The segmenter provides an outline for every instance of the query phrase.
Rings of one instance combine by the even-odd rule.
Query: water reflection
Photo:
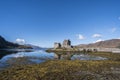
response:
[[[5,61],[11,58],[15,58],[26,57],[30,59],[33,58],[31,59],[35,58],[33,59],[38,59],[38,58],[43,60],[52,59],[54,58],[54,53],[46,53],[45,51],[41,50],[40,51],[26,52],[20,52],[12,53],[11,51],[11,54],[6,55],[1,58],[2,61]]]
[[[92,56],[85,54],[87,55],[81,54],[79,55],[73,55],[71,58],[71,60],[104,60],[108,58],[104,58],[99,56]]]
[[[55,53],[55,59],[62,60],[71,60],[71,58],[74,54],[75,53],[65,52],[67,53],[60,52],[62,53],[57,52],[59,53]]]
[[[104,58],[99,56],[94,56],[83,53],[72,53],[68,52],[65,52],[61,53],[55,53],[55,59],[62,60],[106,60],[108,58]]]
[[[93,56],[86,54],[80,53],[76,53],[64,52],[50,53],[46,52],[43,50],[38,50],[31,52],[29,51],[25,52],[27,51],[22,52],[24,51],[9,50],[0,50],[0,60],[4,61],[9,59],[12,58],[27,57],[31,58],[38,59],[38,58],[42,60],[52,60],[50,59],[54,60],[53,59],[57,60],[55,59],[60,60],[103,60],[107,58],[103,58],[98,56]]]
[[[0,50],[0,59],[7,55],[14,53],[17,53],[19,51],[14,51],[4,50]]]
[[[72,53],[68,52],[62,53],[64,52],[50,53],[46,52],[43,50],[36,50],[32,52],[30,51],[26,51],[28,52],[21,50],[23,51],[18,50],[20,51],[12,50],[0,50],[0,67],[5,67],[7,65],[14,65],[18,64],[16,65],[23,64],[36,64],[44,62],[48,60],[104,60],[108,58],[104,58],[99,56],[92,56],[87,54],[79,53]]]

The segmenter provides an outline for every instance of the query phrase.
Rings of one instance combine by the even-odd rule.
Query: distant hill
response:
[[[41,49],[46,49],[35,45],[29,44],[25,44],[26,46],[30,46],[34,49],[38,49],[36,50]]]
[[[0,37],[0,49],[11,49],[15,48],[20,49],[32,49],[32,47],[31,46],[21,45],[14,43],[10,42],[6,40],[1,36]]]
[[[102,48],[120,48],[120,39],[112,39],[110,40],[102,41],[94,43],[86,44],[81,44],[76,46],[76,47],[83,48],[97,47]]]

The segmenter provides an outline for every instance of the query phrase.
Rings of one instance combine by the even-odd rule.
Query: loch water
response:
[[[61,52],[57,53],[49,52],[51,53],[46,52],[45,49],[35,50],[31,50],[25,49],[27,50],[23,49],[14,49],[8,50],[4,49],[6,50],[0,50],[0,68],[4,68],[9,66],[13,66],[17,64],[18,65],[25,64],[23,65],[32,64],[39,64],[45,62],[49,60],[104,60],[108,58],[104,58],[99,56],[92,56],[87,54],[81,53],[72,53],[68,52],[64,53]]]

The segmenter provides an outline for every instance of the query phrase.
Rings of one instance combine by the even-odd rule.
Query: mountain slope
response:
[[[20,46],[17,44],[15,44],[11,42],[6,41],[1,35],[0,38],[0,48],[12,48]]]
[[[76,47],[84,48],[95,47],[108,48],[115,48],[120,47],[120,39],[112,39],[110,40],[102,41],[94,43],[88,44],[83,44],[85,45],[81,44],[83,45],[79,45]]]
[[[6,40],[1,36],[0,37],[0,49],[5,49],[5,48],[9,49],[13,48],[24,49],[32,49],[32,47],[30,46],[21,45],[14,43],[10,42]]]
[[[34,49],[38,49],[36,50],[41,49],[45,49],[43,48],[35,45],[29,44],[25,44],[26,46],[30,46]]]

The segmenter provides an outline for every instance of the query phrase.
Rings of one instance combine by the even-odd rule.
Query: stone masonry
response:
[[[61,48],[61,44],[56,42],[54,44],[54,48],[57,49],[57,48]]]
[[[62,46],[64,48],[71,48],[71,41],[69,40],[64,40]]]

